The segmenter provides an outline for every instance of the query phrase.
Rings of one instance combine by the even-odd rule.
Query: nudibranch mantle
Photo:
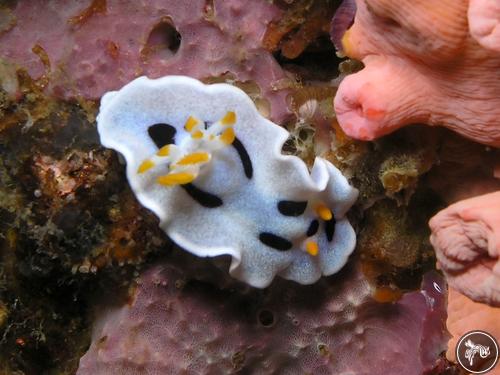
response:
[[[103,95],[97,120],[101,143],[121,153],[125,157],[127,178],[139,201],[159,217],[161,227],[172,240],[186,250],[198,256],[230,255],[232,259],[230,270],[231,275],[256,287],[267,287],[276,275],[304,284],[314,283],[323,275],[330,275],[341,269],[354,249],[356,241],[355,233],[345,215],[356,199],[358,192],[330,162],[317,156],[310,172],[299,157],[281,154],[282,147],[289,135],[286,130],[261,116],[250,98],[242,90],[227,84],[206,85],[192,78],[181,76],[168,76],[159,79],[137,78],[119,90]]]

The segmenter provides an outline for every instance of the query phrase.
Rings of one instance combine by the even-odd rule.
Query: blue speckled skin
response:
[[[357,192],[330,162],[317,157],[311,172],[299,157],[281,154],[282,145],[289,135],[287,131],[261,116],[248,96],[239,89],[227,84],[206,85],[189,77],[170,76],[154,80],[143,77],[136,79],[117,92],[110,92],[103,97],[98,118],[98,127],[102,144],[121,153],[127,162],[127,177],[139,201],[159,217],[162,229],[181,247],[199,256],[231,255],[233,259],[230,269],[232,275],[256,287],[267,287],[276,274],[303,284],[312,284],[322,276],[335,273],[344,265],[355,246],[355,233],[345,217],[346,212],[357,198]],[[176,128],[175,144],[182,149],[190,140],[191,135],[183,128],[189,115],[214,124],[229,111],[236,113],[235,134],[244,146],[250,157],[254,173],[250,179],[245,175],[240,158],[234,147],[224,147],[213,152],[210,161],[201,166],[193,185],[219,197],[224,201],[222,206],[215,208],[204,207],[190,197],[181,186],[163,186],[157,183],[158,176],[166,173],[165,167],[159,167],[142,174],[137,174],[138,166],[158,149],[148,133],[148,126],[163,122]],[[306,232],[312,220],[318,219],[317,204],[326,205],[332,212],[336,222],[333,239],[329,241],[324,231],[325,223],[321,218],[318,233],[308,238]],[[303,214],[296,216],[285,216],[278,211],[277,205],[280,200],[307,201],[307,206]],[[259,238],[261,232],[271,232],[293,243],[290,250],[280,251],[263,243]],[[307,241],[316,242],[320,250],[315,257],[306,251]]]

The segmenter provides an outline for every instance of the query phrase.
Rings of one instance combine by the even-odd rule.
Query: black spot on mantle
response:
[[[319,226],[319,224],[318,220],[313,220],[310,225],[306,233],[307,236],[310,237],[316,234],[318,230]]]
[[[161,148],[166,145],[175,143],[176,128],[171,125],[163,123],[158,123],[148,127],[148,133],[151,138],[157,147]]]
[[[197,202],[204,207],[209,208],[214,208],[222,206],[223,202],[221,198],[216,195],[210,193],[202,190],[197,187],[191,183],[180,185],[187,193],[189,195]]]
[[[325,232],[328,240],[330,243],[333,239],[335,230],[335,225],[336,223],[334,219],[332,218],[331,220],[325,221]]]
[[[239,139],[235,138],[232,144],[233,148],[234,147],[238,154],[241,160],[245,174],[248,179],[251,179],[253,175],[253,168],[251,160],[248,153],[246,149]]]
[[[279,202],[278,203],[278,210],[282,215],[287,216],[298,216],[304,213],[305,210],[307,206],[307,202],[305,201],[291,201],[283,200]]]
[[[286,239],[280,236],[267,232],[262,232],[259,236],[259,240],[264,244],[275,249],[280,251],[284,251],[288,250],[292,248],[292,243]]]

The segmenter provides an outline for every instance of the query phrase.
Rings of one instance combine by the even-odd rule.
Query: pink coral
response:
[[[128,304],[100,312],[93,333],[93,341],[89,350],[81,360],[78,375],[93,374],[133,374],[137,373],[160,374],[222,374],[240,370],[245,373],[266,374],[329,374],[354,373],[358,375],[395,374],[420,375],[434,367],[441,351],[445,349],[445,285],[436,274],[428,274],[425,278],[422,291],[408,293],[395,303],[378,303],[370,298],[370,287],[360,272],[350,267],[337,276],[322,280],[313,286],[296,286],[284,281],[277,281],[264,291],[235,292],[235,283],[220,289],[207,282],[193,280],[186,272],[170,264],[163,263],[155,266],[141,276]]]
[[[487,0],[470,0],[470,4],[468,12],[468,16],[469,26],[471,34],[483,47],[500,52],[500,2]]]
[[[430,1],[356,0],[357,11],[353,25],[343,37],[343,49],[348,56],[361,60],[366,65],[363,70],[346,78],[341,84],[335,100],[335,107],[340,125],[348,135],[358,139],[372,140],[411,123],[425,123],[431,125],[443,125],[479,142],[494,146],[500,146],[500,82],[497,78],[500,65],[500,34],[498,2],[458,0]]]
[[[500,307],[500,191],[481,196],[464,200],[450,206],[431,219],[430,224],[432,232],[431,241],[436,251],[439,265],[446,274],[449,284],[474,300]]]
[[[335,107],[340,125],[349,136],[370,141],[408,124],[419,123],[445,126],[478,142],[498,147],[500,143],[500,80],[496,79],[500,65],[500,15],[498,2],[478,0],[449,0],[437,2],[424,1],[358,0],[354,24],[342,38],[343,50],[347,55],[363,61],[365,68],[341,82],[335,101]],[[475,300],[498,305],[500,300],[498,255],[500,251],[500,221],[497,213],[500,208],[500,192],[459,203],[438,214],[430,223],[433,231],[432,242],[436,249],[439,261],[451,284]],[[484,179],[475,184],[482,189],[498,184]]]
[[[226,75],[240,81],[255,81],[259,86],[261,96],[270,102],[271,116],[279,122],[289,114],[286,105],[287,85],[290,81],[271,54],[262,47],[262,40],[268,24],[283,12],[267,0],[255,0],[249,8],[245,0],[194,0],[180,2],[173,0],[157,0],[145,2],[109,0],[100,0],[71,2],[56,0],[49,3],[37,1],[18,1],[13,13],[16,19],[15,26],[0,34],[0,55],[27,68],[31,76],[40,80],[54,92],[65,97],[77,97],[98,98],[107,91],[119,88],[139,75],[148,75],[152,78],[170,74],[187,75],[200,79]]]

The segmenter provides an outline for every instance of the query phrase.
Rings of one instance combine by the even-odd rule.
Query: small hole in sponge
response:
[[[263,326],[267,328],[268,328],[272,327],[275,323],[275,317],[273,312],[269,310],[265,309],[263,309],[258,312],[258,322]]]
[[[141,52],[144,57],[149,58],[154,56],[158,58],[165,59],[172,57],[179,49],[181,42],[181,35],[176,29],[171,19],[167,17],[163,19],[153,27],[149,35],[145,46]]]
[[[107,335],[100,337],[99,340],[97,342],[97,347],[99,348],[103,348],[105,345],[107,341],[108,337]]]

